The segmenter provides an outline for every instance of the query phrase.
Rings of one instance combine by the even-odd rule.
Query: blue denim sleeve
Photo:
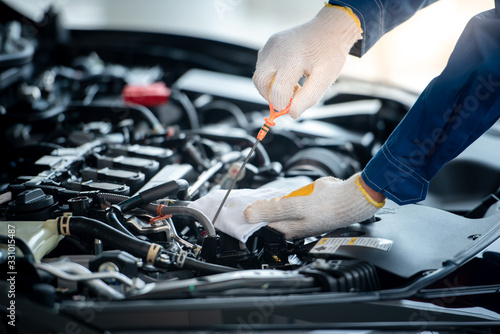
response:
[[[343,1],[331,0],[328,2],[333,5],[337,5],[351,8],[360,20],[363,31],[363,38],[356,43],[351,50],[351,54],[359,57],[366,53],[384,34],[411,17],[420,9],[427,6],[432,3],[438,0],[347,0]]]
[[[362,173],[363,180],[372,188],[383,193],[390,199],[400,204],[414,203],[425,198],[428,190],[428,183],[442,167],[446,163],[459,154],[497,121],[500,117],[500,0],[495,0],[496,9],[477,15],[469,22],[461,36],[443,72],[431,82],[419,97],[414,105],[388,139],[381,149],[369,162]]]

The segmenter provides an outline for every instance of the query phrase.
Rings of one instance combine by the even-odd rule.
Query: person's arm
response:
[[[458,155],[496,122],[500,116],[500,0],[496,0],[497,8],[474,17],[468,24],[460,38],[443,72],[429,84],[400,124],[393,132],[381,149],[370,161],[361,176],[368,186],[399,204],[409,204],[423,200],[427,194],[429,182],[446,163]]]
[[[350,54],[359,57],[365,54],[383,35],[410,18],[419,10],[437,1],[438,0],[408,0],[404,1],[384,0],[349,0],[341,1],[331,0],[329,4],[350,8],[356,14],[360,21],[363,32],[363,38],[356,42],[350,52]]]
[[[384,204],[380,202],[385,196],[399,204],[415,203],[425,198],[429,182],[444,164],[459,154],[500,118],[500,0],[495,0],[496,9],[478,15],[470,21],[451,56],[448,64],[442,74],[430,83],[406,116],[381,149],[370,161],[361,174],[361,179],[354,177],[344,181],[336,181],[329,178],[321,178],[311,185],[280,199],[258,201],[250,205],[245,211],[245,217],[248,222],[271,221],[269,225],[289,237],[317,235],[367,218]]]

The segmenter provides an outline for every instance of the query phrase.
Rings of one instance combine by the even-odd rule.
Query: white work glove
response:
[[[253,81],[260,94],[278,110],[283,110],[289,103],[293,95],[289,113],[296,120],[304,111],[316,104],[339,75],[349,51],[357,40],[361,39],[361,30],[359,26],[359,21],[350,9],[335,7],[327,5],[310,21],[297,27],[274,34],[259,52]],[[307,78],[304,85],[295,92],[296,86],[299,80],[304,74]]]
[[[374,201],[359,183],[360,174],[359,173],[344,181],[331,177],[324,177],[281,198],[259,200],[247,207],[244,212],[245,219],[250,223],[269,222],[268,226],[284,234],[286,238],[315,236],[368,219],[378,211],[384,204]]]

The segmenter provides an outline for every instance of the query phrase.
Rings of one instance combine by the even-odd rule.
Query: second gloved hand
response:
[[[289,103],[293,95],[293,100],[290,107],[290,115],[294,118],[298,118],[302,112],[316,104],[339,75],[349,51],[355,42],[362,37],[358,18],[348,9],[344,8],[327,6],[321,10],[311,21],[296,27],[273,35],[259,52],[255,72],[253,78],[256,87],[262,96],[268,100],[278,110],[283,110]],[[303,86],[295,92],[296,85],[303,75],[307,77]]]
[[[250,223],[269,222],[268,226],[284,234],[286,238],[314,236],[356,223],[368,219],[382,207],[385,203],[378,203],[371,198],[362,187],[360,183],[360,175],[359,173],[344,181],[331,177],[324,177],[281,198],[262,200],[257,201],[248,206],[244,212],[245,219]]]

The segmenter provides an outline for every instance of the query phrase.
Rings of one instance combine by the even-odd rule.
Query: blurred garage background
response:
[[[14,6],[29,11],[34,18],[40,18],[44,9],[51,4],[63,10],[65,26],[82,28],[92,27],[165,32],[177,34],[211,38],[257,48],[261,47],[271,34],[309,20],[323,6],[324,0],[195,0],[187,1],[163,0],[22,0],[7,0]],[[349,76],[392,84],[418,92],[422,90],[428,82],[442,70],[459,36],[469,19],[475,14],[493,8],[494,0],[442,0],[422,10],[414,17],[385,36],[361,59],[350,57],[342,74]]]

